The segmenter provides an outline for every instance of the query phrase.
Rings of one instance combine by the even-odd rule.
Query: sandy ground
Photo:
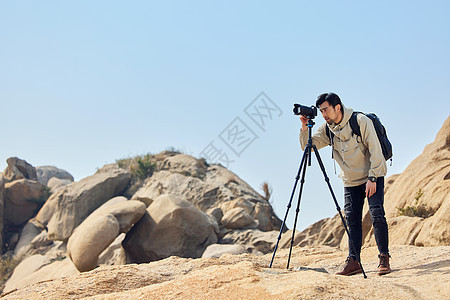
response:
[[[363,249],[362,262],[368,278],[366,279],[360,274],[348,277],[333,275],[341,268],[346,256],[345,252],[329,247],[306,248],[294,247],[290,264],[291,268],[287,271],[288,248],[277,251],[273,267],[268,269],[272,254],[259,256],[251,255],[225,255],[218,259],[188,259],[173,257],[160,261],[147,264],[103,267],[75,276],[55,279],[34,284],[4,295],[3,299],[78,299],[82,298],[97,299],[410,299],[450,299],[450,246],[430,247],[396,246],[391,248],[391,266],[394,272],[383,276],[377,276],[376,269],[378,264],[377,249],[373,247]]]

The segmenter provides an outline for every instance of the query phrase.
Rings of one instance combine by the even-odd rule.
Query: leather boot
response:
[[[391,270],[389,262],[389,257],[391,257],[387,254],[381,254],[378,256],[380,260],[379,262],[377,275],[383,275],[387,274],[391,272]]]
[[[348,257],[345,262],[345,264],[342,270],[341,271],[336,273],[336,275],[342,275],[346,276],[362,273],[362,270],[358,262],[354,259],[352,257]]]

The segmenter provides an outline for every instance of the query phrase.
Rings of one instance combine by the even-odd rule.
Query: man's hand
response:
[[[373,181],[368,180],[366,184],[366,197],[368,198],[372,196],[374,193],[375,195],[376,189],[376,182],[371,182]]]
[[[305,116],[301,115],[300,114],[300,119],[302,123],[302,129],[300,130],[305,131],[307,131],[308,130],[307,125],[308,120]]]

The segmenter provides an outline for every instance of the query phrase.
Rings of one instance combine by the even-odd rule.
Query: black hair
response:
[[[333,93],[325,93],[320,95],[319,95],[316,102],[316,107],[318,107],[326,101],[333,107],[334,110],[335,106],[339,104],[341,107],[341,111],[343,106],[341,100],[337,94]]]

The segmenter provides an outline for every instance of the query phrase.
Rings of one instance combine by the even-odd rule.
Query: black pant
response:
[[[349,231],[349,256],[359,260],[362,243],[362,213],[365,196],[366,184],[354,187],[345,187],[345,208],[344,206],[345,215]],[[383,207],[384,199],[384,177],[379,177],[377,180],[377,184],[376,193],[368,199],[370,215],[371,215],[374,231],[375,238],[380,254],[389,254],[388,245],[388,228],[385,216],[385,212]]]

